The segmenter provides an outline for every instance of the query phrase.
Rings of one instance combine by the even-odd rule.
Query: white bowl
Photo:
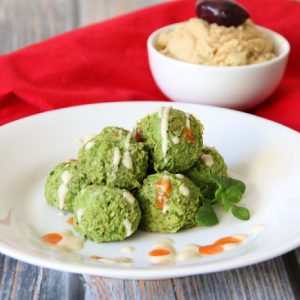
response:
[[[271,60],[264,62],[250,65],[240,66],[210,66],[194,64],[181,61],[167,56],[159,52],[155,47],[155,43],[158,36],[161,32],[172,29],[179,24],[173,24],[159,29],[152,33],[148,38],[147,45],[150,68],[155,81],[163,93],[170,99],[174,101],[206,104],[226,107],[243,110],[249,109],[260,103],[273,93],[283,76],[286,66],[290,50],[290,46],[287,40],[278,33],[262,27],[257,26],[274,40],[277,57]]]

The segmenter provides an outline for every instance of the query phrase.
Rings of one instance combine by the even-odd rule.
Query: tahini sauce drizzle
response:
[[[51,233],[47,234],[41,237],[41,240],[46,243],[53,246],[62,252],[69,252],[79,250],[83,248],[84,243],[84,239],[74,236],[72,232],[70,231],[63,231],[65,232]]]
[[[171,137],[173,138],[171,139],[173,144],[177,145],[175,144],[179,144],[180,141],[178,137],[177,136],[173,136],[175,137]]]
[[[123,197],[126,199],[129,204],[133,204],[135,200],[135,199],[131,193],[127,191],[124,191],[123,193]]]
[[[190,193],[190,191],[185,185],[181,184],[179,187],[179,190],[180,194],[181,194],[186,197],[188,197]]]
[[[185,113],[186,119],[186,128],[190,129],[190,114],[189,113]]]
[[[81,208],[77,210],[76,215],[78,223],[80,223],[84,212],[84,210],[85,209]]]
[[[127,257],[108,258],[106,258],[98,256],[91,256],[91,259],[104,263],[109,264],[121,264],[128,265],[133,263],[133,260],[131,258]]]
[[[176,255],[175,249],[173,247],[174,241],[171,239],[161,239],[160,241],[155,244],[155,248],[151,250],[148,254],[148,257],[151,262],[155,264],[161,264],[172,263],[175,261]]]
[[[162,107],[161,118],[161,129],[162,147],[162,152],[164,160],[164,162],[167,162],[167,156],[168,144],[168,134],[167,136],[168,129],[168,125],[169,117],[170,107]]]
[[[129,151],[130,145],[130,141],[132,133],[130,132],[129,132],[126,138],[124,146],[125,151],[123,155],[122,163],[127,169],[131,169],[133,168],[133,164],[131,156]]]
[[[190,122],[190,115],[189,113],[185,113],[186,119],[186,123],[184,129],[183,128],[184,134],[189,143],[193,143],[195,138],[193,133],[191,129]]]
[[[207,167],[209,167],[213,166],[214,162],[214,160],[212,156],[213,155],[207,154],[202,154],[201,157],[201,159]]]
[[[162,239],[154,245],[155,248],[150,251],[147,256],[150,261],[156,264],[172,263],[176,261],[185,261],[198,258],[202,256],[208,256],[218,254],[236,247],[242,243],[248,238],[247,235],[241,234],[236,235],[228,236],[219,239],[213,243],[208,245],[186,244],[178,253],[174,248],[174,241],[170,239]]]
[[[131,235],[133,233],[131,221],[130,223],[128,219],[125,219],[123,222],[123,224],[126,230],[126,235],[127,237]]]
[[[94,146],[95,142],[94,141],[90,141],[85,144],[85,149],[88,150],[92,148]]]
[[[68,186],[73,176],[71,172],[67,170],[66,170],[62,173],[61,178],[61,180],[62,182],[58,189],[58,195],[59,205],[59,209],[63,210],[64,206],[65,199],[69,190]]]
[[[123,247],[121,250],[121,252],[126,253],[132,253],[136,250],[135,249],[134,247],[126,246],[128,247]]]
[[[114,150],[113,165],[115,169],[116,170],[117,170],[121,159],[121,153],[119,148],[117,147],[115,147]]]

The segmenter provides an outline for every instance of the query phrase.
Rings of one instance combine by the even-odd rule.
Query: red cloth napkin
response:
[[[147,61],[146,40],[150,33],[161,26],[185,20],[194,16],[195,0],[182,0],[162,4],[64,34],[40,43],[0,57],[0,124],[33,114],[58,108],[89,103],[109,101],[144,100],[168,100],[159,90],[152,79]],[[300,61],[296,56],[300,54],[299,30],[300,3],[290,0],[240,0],[241,4],[245,6],[249,12],[253,21],[260,25],[265,26],[282,34],[289,40],[292,49],[286,74],[280,86],[274,94],[263,104],[250,112],[279,122],[300,131]]]

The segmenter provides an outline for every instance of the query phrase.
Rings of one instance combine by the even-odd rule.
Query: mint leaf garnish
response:
[[[249,210],[247,208],[243,207],[233,206],[232,209],[232,214],[237,218],[241,220],[249,220],[250,216]]]
[[[218,219],[211,205],[206,201],[204,201],[202,205],[198,210],[195,217],[195,220],[197,224],[205,226],[212,226],[217,224],[218,223]]]

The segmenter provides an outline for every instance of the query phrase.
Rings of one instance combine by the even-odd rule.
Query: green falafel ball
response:
[[[166,172],[149,175],[145,180],[142,188],[137,193],[137,198],[139,201],[142,213],[142,217],[140,225],[141,229],[150,232],[173,233],[179,231],[180,229],[195,226],[195,215],[202,201],[202,197],[199,189],[187,178],[181,174],[173,174]]]
[[[218,151],[213,147],[204,146],[202,153],[194,166],[190,169],[183,173],[194,182],[200,189],[204,197],[208,199],[213,199],[217,188],[216,183],[210,178],[214,175],[223,176],[227,176],[227,167],[225,163],[224,159]]]
[[[54,168],[48,176],[45,185],[45,197],[48,203],[53,206],[62,210],[73,212],[73,201],[79,191],[89,185],[90,183],[85,174],[81,172],[76,160],[69,160],[71,161],[61,163]]]
[[[193,115],[170,107],[163,107],[158,110],[146,116],[137,123],[136,129],[140,134],[150,154],[151,160],[153,162],[154,168],[157,172],[164,171],[168,171],[174,173],[182,172],[192,167],[192,166],[197,160],[202,150],[203,142],[202,133],[203,135],[203,126]]]
[[[111,187],[116,187],[129,189],[129,190],[140,187],[140,183],[146,175],[146,171],[148,166],[148,154],[144,147],[143,143],[137,142],[132,136],[131,132],[118,127],[106,127],[97,135],[83,145],[79,151],[78,156],[79,163],[84,171],[92,182],[98,184],[106,184]]]
[[[130,192],[124,189],[114,188],[96,185],[94,184],[81,191],[74,200],[74,228],[84,237],[95,242],[106,242],[123,240],[131,235],[137,230],[141,215],[141,214],[138,202]]]

